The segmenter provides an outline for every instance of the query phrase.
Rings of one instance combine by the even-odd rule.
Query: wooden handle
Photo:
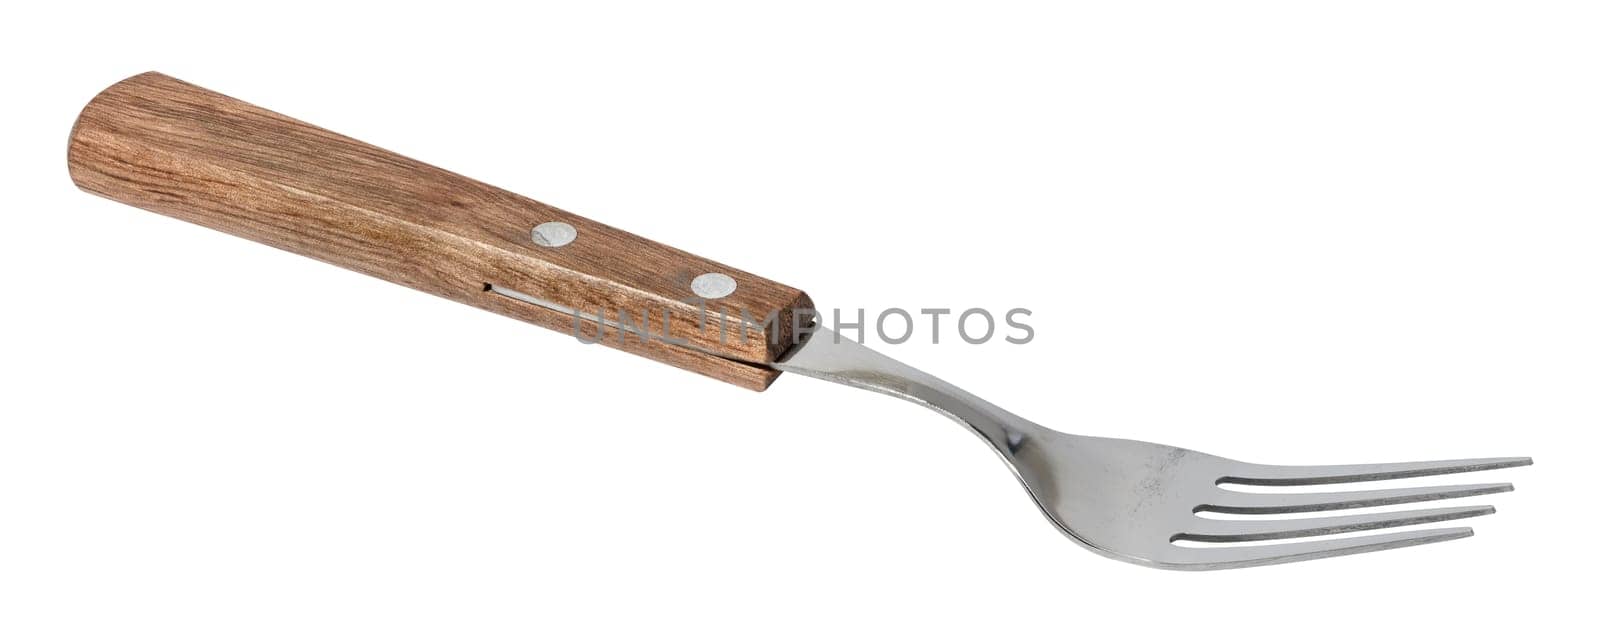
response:
[[[86,191],[563,332],[575,332],[615,347],[751,389],[763,390],[779,373],[765,366],[794,343],[793,329],[809,321],[810,300],[803,292],[571,214],[547,205],[151,71],[117,83],[95,97],[81,113],[70,137],[68,163],[73,182]],[[700,304],[689,284],[701,274],[724,274],[737,285],[730,295]],[[556,247],[534,242],[533,227],[551,222],[571,225],[577,238]],[[630,326],[649,330],[651,339],[595,322],[613,323],[625,312]]]

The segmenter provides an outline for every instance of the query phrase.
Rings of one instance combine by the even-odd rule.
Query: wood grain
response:
[[[753,390],[764,390],[779,373],[765,366],[793,344],[792,328],[807,321],[811,303],[803,292],[340,135],[152,71],[120,82],[95,97],[82,111],[70,137],[68,163],[73,182],[86,191],[569,334],[576,323],[571,314],[487,292],[487,284],[520,292],[569,309],[613,319],[623,310],[635,324],[647,316],[652,335],[671,337],[667,342],[607,328],[602,343]],[[735,293],[709,303],[711,310],[729,309],[731,324],[714,314],[703,319],[688,282],[707,271],[725,273],[738,281]],[[554,220],[577,228],[577,240],[560,248],[533,244],[531,227]],[[775,327],[739,323],[741,312],[752,319],[778,318]],[[592,321],[576,321],[584,337],[594,337],[601,327]]]

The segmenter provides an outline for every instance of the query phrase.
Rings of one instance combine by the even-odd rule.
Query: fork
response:
[[[1511,484],[1482,484],[1336,492],[1252,493],[1221,486],[1292,487],[1410,478],[1529,465],[1528,457],[1342,466],[1272,466],[1246,463],[1161,444],[1068,434],[1044,428],[931,376],[890,359],[817,324],[806,293],[152,71],[124,80],[101,92],[82,110],[69,137],[68,166],[73,181],[84,191],[259,242],[682,368],[753,390],[763,390],[785,371],[887,394],[929,407],[968,427],[1000,454],[1046,516],[1072,540],[1113,559],[1166,569],[1220,569],[1298,561],[1458,539],[1472,534],[1470,527],[1411,530],[1333,539],[1308,538],[1433,523],[1492,513],[1490,506],[1450,507],[1384,513],[1274,519],[1217,519],[1200,515],[1294,515],[1458,498],[1509,491]]]

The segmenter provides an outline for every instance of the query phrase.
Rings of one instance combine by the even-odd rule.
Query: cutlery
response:
[[[1169,445],[1069,434],[1048,429],[838,335],[816,322],[806,293],[151,71],[106,88],[83,109],[69,137],[68,164],[72,180],[85,191],[316,259],[758,391],[786,371],[873,391],[921,404],[964,425],[998,452],[1051,523],[1076,542],[1111,558],[1153,567],[1184,570],[1235,568],[1307,560],[1452,540],[1472,535],[1469,527],[1387,530],[1492,514],[1491,506],[1442,507],[1372,513],[1308,514],[1461,498],[1513,490],[1501,483],[1326,491],[1301,487],[1424,477],[1528,465],[1532,459],[1518,457],[1362,465],[1284,466],[1247,463]]]

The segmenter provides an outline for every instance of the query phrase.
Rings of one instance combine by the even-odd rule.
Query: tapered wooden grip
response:
[[[566,333],[601,339],[603,343],[751,389],[764,389],[778,373],[764,366],[793,344],[797,317],[808,314],[811,302],[803,292],[222,95],[154,72],[118,82],[93,99],[81,113],[70,138],[68,161],[72,180],[86,191]],[[731,294],[701,304],[691,286],[694,277],[710,273],[729,275],[737,286]],[[570,224],[578,233],[571,243],[554,247],[535,243],[532,228],[550,222]],[[615,324],[622,312],[628,327],[645,331],[622,332]]]

